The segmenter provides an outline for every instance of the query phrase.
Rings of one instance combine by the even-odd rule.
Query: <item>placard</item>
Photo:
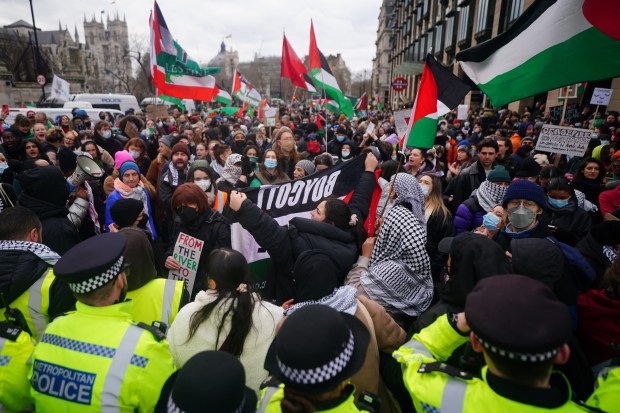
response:
[[[179,271],[170,271],[167,279],[176,280],[181,280],[185,282],[188,292],[192,293],[196,278],[198,264],[200,260],[201,252],[204,245],[204,241],[190,236],[182,232],[180,232],[175,244],[172,256],[174,259],[178,261],[181,267]]]
[[[412,112],[412,108],[407,109],[399,111],[393,113],[395,121],[395,125],[398,137],[403,137],[407,131],[408,121],[410,117]]]
[[[145,109],[146,115],[147,120],[154,120],[158,118],[166,118],[169,116],[168,111],[168,107],[165,105],[155,105],[155,106],[151,104],[152,105],[147,105]]]
[[[591,131],[584,129],[556,126],[557,125],[543,125],[540,132],[536,146],[537,151],[557,153],[573,156],[584,156],[591,138]]]
[[[571,122],[579,118],[581,114],[581,110],[578,103],[574,103],[572,104],[568,104],[566,108],[565,120]],[[556,106],[548,108],[551,116],[551,121],[555,123],[559,123],[562,113],[563,105],[558,105],[560,106]]]
[[[371,122],[369,122],[366,129],[365,133],[370,134],[368,135],[372,134],[375,128],[375,124]]]
[[[590,104],[596,105],[607,106],[610,101],[612,93],[612,89],[606,88],[598,88],[598,87],[594,89]]]
[[[463,104],[459,104],[457,110],[457,119],[462,120],[467,120],[468,118],[469,105]]]

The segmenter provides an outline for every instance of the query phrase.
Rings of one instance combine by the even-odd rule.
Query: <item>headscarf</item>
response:
[[[503,199],[508,187],[499,185],[495,183],[485,180],[476,191],[476,197],[478,202],[484,211],[487,212],[491,211],[495,206],[502,203]]]
[[[409,209],[422,227],[422,228],[426,228],[426,222],[424,212],[424,201],[425,197],[417,180],[413,175],[406,173],[397,173],[392,178],[392,185],[397,196],[393,204],[394,206],[398,205],[402,205]]]
[[[217,182],[218,183],[225,180],[226,181],[233,185],[236,184],[241,175],[242,171],[240,166],[234,165],[242,161],[242,155],[233,153],[226,159],[225,165],[220,175],[221,175]]]
[[[383,306],[389,312],[396,314],[406,314],[412,316],[418,316],[430,306],[433,294],[433,285],[430,266],[430,260],[426,251],[425,246],[427,240],[425,223],[415,216],[413,212],[402,205],[396,205],[388,213],[382,226],[370,259],[369,268],[361,274],[361,284],[369,297]],[[417,190],[421,192],[418,185]]]

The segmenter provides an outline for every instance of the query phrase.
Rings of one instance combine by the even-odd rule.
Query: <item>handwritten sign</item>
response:
[[[469,105],[461,104],[459,104],[457,110],[457,119],[462,120],[467,120],[468,118]]]
[[[552,125],[544,125],[541,130],[536,147],[537,151],[558,153],[573,156],[583,156],[585,153],[591,138],[591,132],[588,130],[575,128],[563,127]]]
[[[411,115],[412,109],[407,109],[395,112],[393,114],[395,121],[395,125],[398,137],[403,137],[407,131],[408,121]]]
[[[179,262],[181,268],[177,271],[170,271],[167,279],[176,280],[181,280],[185,282],[187,289],[191,294],[196,280],[197,269],[204,243],[202,240],[190,236],[182,232],[180,232],[174,248],[172,257]]]
[[[612,89],[604,88],[598,88],[598,87],[594,89],[590,104],[596,105],[607,106],[610,101],[612,93]]]

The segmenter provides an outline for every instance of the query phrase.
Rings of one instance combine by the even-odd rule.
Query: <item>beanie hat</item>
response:
[[[144,207],[143,203],[137,199],[127,198],[121,198],[112,204],[110,208],[110,215],[113,222],[117,224],[119,228],[122,228],[130,226],[135,222]]]
[[[114,157],[115,161],[114,164],[116,169],[120,169],[120,166],[125,162],[129,161],[133,161],[133,158],[131,154],[126,150],[122,150],[115,153]]]
[[[176,153],[181,152],[185,154],[190,158],[191,154],[188,146],[184,143],[179,142],[172,147],[171,153],[172,155]]]
[[[298,167],[302,168],[305,172],[306,176],[313,174],[316,170],[315,169],[315,165],[310,161],[304,159],[297,162],[296,167]]]
[[[487,178],[487,180],[494,183],[501,182],[506,182],[510,183],[511,179],[509,174],[505,167],[497,164],[489,174]]]
[[[57,156],[59,167],[62,172],[67,172],[71,171],[75,169],[77,165],[77,155],[69,148],[65,147],[61,147],[58,151]]]
[[[520,179],[511,183],[508,188],[502,202],[502,206],[506,208],[509,201],[516,199],[523,199],[532,201],[537,203],[541,208],[545,209],[546,205],[545,194],[541,187],[534,183],[526,179]]]
[[[171,147],[171,138],[168,136],[164,136],[158,140],[158,142],[163,144],[168,148],[170,149]]]
[[[140,170],[138,166],[135,162],[131,161],[127,161],[123,163],[122,164],[119,169],[119,176],[121,180],[125,172],[129,170],[135,170],[140,176]]]
[[[533,177],[538,176],[542,168],[538,162],[532,157],[528,157],[524,160],[523,160],[515,176],[521,178]]]

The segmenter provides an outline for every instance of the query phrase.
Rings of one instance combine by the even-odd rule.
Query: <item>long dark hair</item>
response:
[[[325,205],[325,218],[324,222],[331,224],[340,229],[349,232],[354,235],[358,253],[361,254],[361,247],[367,236],[367,235],[360,218],[354,225],[350,225],[351,221],[352,213],[348,205],[343,201],[337,198],[327,198]]]
[[[206,267],[206,278],[215,280],[218,295],[216,300],[204,306],[191,316],[188,341],[194,336],[200,325],[210,317],[212,312],[222,301],[227,300],[223,305],[222,311],[217,312],[222,315],[218,323],[216,345],[221,346],[225,341],[227,345],[221,349],[237,357],[242,354],[245,340],[252,326],[252,317],[255,301],[254,295],[249,291],[250,275],[247,261],[241,253],[231,249],[224,248],[213,250],[208,257]],[[230,322],[231,328],[227,337],[220,343],[220,337],[227,318],[232,312],[232,318]],[[247,284],[247,291],[241,291],[240,284]]]
[[[593,181],[600,186],[605,176],[605,168],[602,162],[597,159],[593,158],[586,158],[580,162],[577,170],[575,174],[573,179],[573,183],[577,185],[588,181],[585,181],[584,171],[587,165],[591,163],[597,164],[599,168],[599,173],[598,177]]]

